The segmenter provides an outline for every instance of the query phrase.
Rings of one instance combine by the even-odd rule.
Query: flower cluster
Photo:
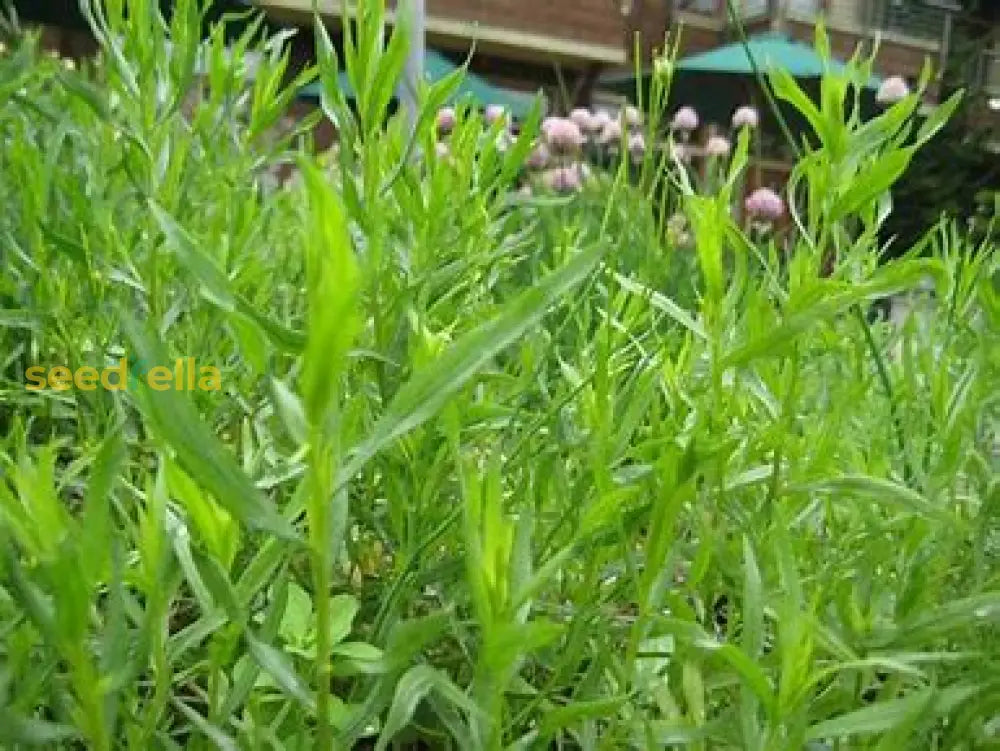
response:
[[[580,190],[593,174],[586,163],[590,156],[597,160],[625,152],[633,164],[641,163],[645,157],[647,145],[642,114],[636,107],[622,108],[614,117],[606,110],[573,109],[567,116],[549,116],[542,122],[539,136],[523,164],[530,178],[520,192],[529,194],[533,184],[558,193],[572,193]],[[685,163],[696,153],[710,159],[725,159],[731,152],[731,139],[718,133],[711,133],[699,148],[693,144],[693,135],[700,125],[699,113],[688,105],[675,111],[670,123],[672,157]],[[782,198],[770,188],[758,188],[747,197],[744,206],[747,216],[757,222],[766,224],[780,219],[786,210]],[[451,158],[447,138],[456,128],[456,111],[445,106],[437,113],[436,128],[439,138],[435,148],[436,158],[443,160]],[[505,145],[511,142],[511,118],[504,108],[492,104],[484,112],[484,121],[490,125],[504,124],[500,138]],[[731,123],[733,131],[759,127],[759,114],[753,107],[741,106],[733,113]],[[676,246],[687,246],[692,239],[688,230],[676,220],[668,229]]]
[[[670,126],[674,139],[673,157],[685,162],[697,151],[692,144],[694,134],[699,128],[701,121],[698,112],[691,106],[682,106],[674,113]],[[731,120],[732,131],[759,128],[760,119],[758,111],[750,106],[741,106],[734,111]],[[705,141],[700,152],[710,158],[719,158],[728,156],[731,150],[731,140],[718,133],[712,133]]]
[[[747,215],[751,218],[766,221],[774,221],[780,219],[784,214],[785,208],[783,199],[774,191],[765,187],[754,190],[746,199],[744,205]]]
[[[541,136],[527,160],[527,169],[540,174],[540,183],[554,192],[567,193],[578,191],[591,173],[582,158],[619,153],[623,147],[634,163],[642,162],[646,149],[646,141],[642,131],[643,119],[639,109],[630,106],[623,109],[615,116],[603,109],[594,111],[586,108],[575,108],[565,117],[552,116],[545,119],[541,127]]]

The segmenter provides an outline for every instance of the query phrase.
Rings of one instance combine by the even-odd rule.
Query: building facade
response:
[[[558,108],[586,102],[599,76],[608,69],[625,65],[628,60],[626,39],[629,35],[630,13],[616,0],[426,0],[426,44],[462,62],[474,50],[470,68],[488,76],[492,82],[509,88],[530,91],[545,89],[547,96]],[[272,18],[291,24],[305,25],[312,13],[313,0],[254,0]],[[320,0],[317,8],[334,30],[341,23],[346,6],[348,10],[357,4],[334,0]]]
[[[833,53],[843,59],[850,57],[859,44],[869,45],[877,38],[879,42],[879,53],[876,62],[877,73],[884,75],[901,75],[916,80],[927,58],[939,64],[947,53],[954,15],[961,9],[949,0],[927,0],[923,2],[891,0],[736,0],[735,5],[748,31],[780,30],[795,38],[811,43],[815,22],[821,17],[825,20]],[[732,25],[726,0],[672,0],[672,21],[685,27],[684,52],[700,51],[711,48],[730,38]]]

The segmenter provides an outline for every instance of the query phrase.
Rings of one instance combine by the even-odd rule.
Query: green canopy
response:
[[[681,59],[676,63],[676,70],[682,74],[754,76],[751,59],[763,73],[777,69],[785,69],[794,77],[800,79],[821,79],[825,69],[838,73],[845,68],[844,63],[832,59],[825,62],[810,45],[790,39],[783,34],[771,32],[755,35],[749,38],[746,45],[741,42],[736,42]],[[636,79],[633,70],[612,73],[601,78],[601,86],[623,93],[635,93]],[[867,84],[869,88],[877,88],[881,82],[874,74]],[[641,72],[641,78],[646,82],[652,75],[652,71],[648,69]]]
[[[796,78],[820,78],[826,70],[839,73],[845,68],[844,64],[836,60],[824,61],[812,47],[777,33],[767,33],[751,37],[745,46],[741,41],[682,59],[677,64],[677,70],[693,72],[753,75],[754,71],[751,59],[760,71],[766,72],[776,69],[783,69]],[[879,80],[874,75],[867,85],[874,87],[879,86]]]
[[[452,101],[461,101],[468,98],[483,106],[494,105],[501,105],[510,112],[512,116],[522,118],[528,115],[534,105],[536,95],[512,90],[496,86],[480,76],[467,71]],[[435,83],[443,79],[458,67],[442,54],[429,48],[425,53],[425,76],[430,83]],[[315,82],[302,88],[299,92],[299,97],[310,98],[318,98],[321,90],[319,82]],[[339,85],[346,95],[351,96],[353,90],[345,72],[340,72],[339,77]]]

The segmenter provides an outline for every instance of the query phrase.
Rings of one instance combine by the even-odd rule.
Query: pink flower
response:
[[[456,117],[455,110],[450,107],[444,107],[439,110],[437,114],[437,128],[439,133],[443,135],[447,135],[451,133],[455,126],[456,122]]]
[[[541,124],[540,129],[543,136],[547,137],[549,132],[562,118],[555,116],[549,116],[544,118]]]
[[[543,168],[548,164],[550,156],[549,152],[544,143],[538,143],[529,155],[526,161],[526,165],[529,169],[538,170]]]
[[[603,145],[609,145],[621,141],[623,133],[621,123],[610,119],[603,128],[598,138],[598,142]]]
[[[585,108],[575,108],[570,112],[569,119],[584,133],[593,131],[593,116],[589,110]]]
[[[732,119],[732,127],[735,129],[746,127],[753,129],[758,127],[759,121],[758,111],[754,107],[748,106],[740,106],[734,113]]]
[[[785,207],[782,198],[770,188],[758,188],[749,195],[745,202],[745,209],[749,216],[766,220],[775,220],[783,216]]]
[[[633,133],[628,140],[628,150],[634,162],[641,162],[646,152],[646,144],[645,139],[642,133]]]
[[[689,161],[691,156],[690,149],[686,143],[673,143],[671,149],[671,154],[674,159],[683,162]]]
[[[494,104],[487,107],[485,111],[485,120],[490,126],[506,118],[506,110],[503,106]]]
[[[891,76],[883,81],[878,90],[876,95],[876,99],[879,103],[886,104],[893,104],[905,98],[910,92],[909,87],[905,79],[900,76]]]
[[[675,114],[672,121],[672,128],[681,131],[692,131],[698,128],[699,120],[697,113],[691,106],[683,106]]]
[[[729,141],[724,137],[716,135],[709,138],[705,147],[705,154],[711,157],[720,157],[728,155],[731,147]]]
[[[626,126],[633,129],[641,127],[643,123],[643,119],[641,111],[637,108],[633,106],[626,106],[622,113]]]
[[[590,123],[592,132],[601,133],[610,123],[615,121],[606,110],[599,110],[591,116],[591,123]]]
[[[546,187],[557,192],[564,193],[575,192],[581,188],[583,175],[578,165],[574,164],[573,165],[555,168],[546,172],[543,179]]]
[[[550,123],[545,135],[548,146],[553,153],[562,154],[574,153],[585,141],[580,129],[574,121],[564,118],[557,118]]]

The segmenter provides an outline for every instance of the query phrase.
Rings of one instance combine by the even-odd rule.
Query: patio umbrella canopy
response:
[[[677,65],[677,70],[683,71],[743,75],[754,75],[753,61],[761,72],[767,72],[783,68],[795,78],[820,78],[826,71],[839,72],[846,68],[842,62],[832,59],[824,61],[811,46],[790,39],[782,34],[769,33],[752,36],[746,44],[737,42],[683,59]],[[878,88],[879,81],[874,76],[868,83],[869,88]]]
[[[756,105],[760,110],[765,130],[775,132],[777,125],[754,74],[754,64],[763,75],[780,68],[788,71],[814,100],[818,97],[819,82],[825,72],[839,72],[844,70],[845,64],[835,59],[824,60],[811,46],[791,39],[780,33],[764,33],[749,38],[746,45],[736,42],[682,59],[677,62],[668,105],[671,112],[681,105],[692,105],[701,115],[702,122],[713,122],[726,127],[736,107],[749,104]],[[602,86],[634,98],[639,87],[648,91],[653,72],[645,70],[638,81],[633,73],[616,74],[603,78]],[[795,133],[805,132],[809,125],[791,108],[780,102],[783,114]],[[862,104],[867,109],[874,109],[874,93],[880,83],[879,77],[873,76],[868,82]]]
[[[482,106],[500,105],[509,111],[513,117],[522,118],[528,115],[535,103],[536,95],[512,90],[497,86],[468,70],[452,99],[452,103],[470,99]],[[425,76],[430,83],[435,83],[443,79],[458,67],[442,54],[434,50],[428,49],[425,55]],[[317,81],[300,90],[299,97],[319,98],[321,87]],[[353,89],[346,74],[342,71],[339,76],[339,83],[346,96],[353,96]]]

